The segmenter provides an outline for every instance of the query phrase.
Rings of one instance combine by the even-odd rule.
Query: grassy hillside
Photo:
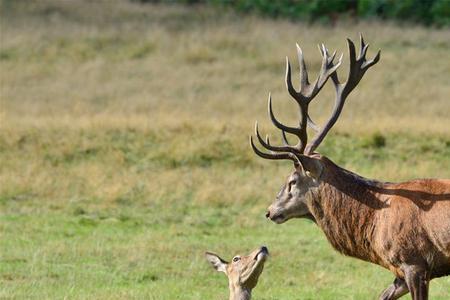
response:
[[[371,44],[369,57],[382,48],[381,62],[371,69],[350,97],[339,121],[319,150],[341,165],[367,177],[396,181],[419,177],[450,177],[450,83],[450,32],[416,27],[399,27],[378,23],[345,23],[333,28],[234,15],[204,8],[107,2],[55,1],[32,2],[3,1],[0,8],[1,41],[0,46],[0,299],[227,299],[228,290],[225,277],[213,271],[202,256],[205,250],[215,251],[228,258],[262,244],[268,245],[272,255],[254,293],[255,299],[374,299],[393,279],[390,273],[376,266],[339,255],[331,248],[317,227],[306,220],[291,221],[279,226],[264,219],[264,213],[291,168],[289,162],[269,162],[256,157],[249,148],[247,139],[257,118],[265,132],[276,135],[266,115],[266,96],[271,90],[277,115],[287,123],[294,124],[297,118],[294,105],[284,89],[284,59],[287,54],[295,63],[295,43],[302,45],[313,78],[320,65],[320,55],[315,45],[321,42],[346,54],[345,37],[356,39],[360,31]],[[332,108],[333,91],[329,85],[311,108],[316,122],[324,121]],[[431,299],[449,299],[450,278],[442,278],[431,283]],[[346,74],[346,58],[341,73]]]

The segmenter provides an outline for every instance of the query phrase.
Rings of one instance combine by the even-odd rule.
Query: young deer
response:
[[[414,300],[428,299],[428,287],[430,279],[450,275],[450,180],[428,179],[415,180],[401,183],[380,182],[363,178],[334,164],[331,160],[315,151],[338,118],[348,95],[357,85],[367,70],[379,61],[380,52],[371,60],[366,60],[367,45],[360,36],[360,51],[357,58],[354,43],[348,39],[350,64],[347,82],[341,83],[336,72],[342,61],[342,56],[334,63],[335,53],[330,55],[323,44],[320,48],[323,59],[320,73],[313,85],[309,82],[302,51],[297,44],[297,50],[300,68],[300,90],[296,92],[291,81],[291,69],[288,59],[286,69],[286,85],[289,93],[299,105],[300,118],[298,127],[285,126],[276,119],[273,113],[270,94],[268,104],[269,116],[275,126],[281,130],[284,146],[272,146],[267,136],[265,140],[259,134],[257,123],[255,130],[258,141],[269,151],[264,153],[256,147],[250,137],[251,146],[256,154],[267,159],[288,159],[293,161],[295,170],[289,175],[285,184],[266,213],[267,218],[278,224],[283,223],[292,218],[307,218],[313,220],[322,230],[333,247],[343,254],[377,264],[388,269],[394,273],[396,281],[381,294],[380,299],[396,299],[409,292]],[[308,107],[311,101],[320,91],[330,77],[336,92],[335,105],[331,116],[322,128],[314,124],[308,114]],[[318,133],[311,142],[307,143],[307,125]],[[289,144],[285,133],[294,134],[300,141],[294,146]]]
[[[247,256],[234,256],[231,263],[227,262],[214,253],[208,252],[205,253],[207,259],[217,271],[223,272],[228,276],[230,294],[229,299],[232,300],[247,300],[251,299],[251,295],[252,289],[256,286],[259,277],[263,270],[264,264],[269,254],[267,248],[263,246],[253,251]]]

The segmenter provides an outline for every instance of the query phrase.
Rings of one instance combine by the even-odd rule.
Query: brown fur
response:
[[[425,267],[430,279],[450,274],[450,180],[426,179],[415,180],[401,183],[386,183],[367,180],[336,165],[324,156],[319,157],[324,166],[323,171],[319,180],[320,184],[313,194],[312,200],[308,204],[310,212],[334,248],[341,253],[380,265],[390,270],[399,278],[404,278],[403,265],[419,265]]]

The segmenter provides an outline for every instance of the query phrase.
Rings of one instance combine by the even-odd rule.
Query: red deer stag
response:
[[[368,46],[360,36],[360,52],[357,58],[354,43],[348,38],[350,64],[347,82],[342,83],[339,79],[336,70],[341,64],[342,56],[335,62],[335,52],[331,56],[323,44],[320,48],[322,60],[320,73],[314,83],[310,84],[303,56],[302,50],[297,46],[301,80],[299,92],[295,90],[291,81],[291,67],[288,59],[286,65],[286,85],[289,93],[299,105],[300,118],[298,127],[285,126],[274,117],[270,94],[268,104],[269,116],[274,125],[281,130],[283,146],[273,146],[267,136],[265,140],[261,137],[256,123],[255,133],[258,140],[268,151],[264,152],[258,149],[250,136],[251,146],[256,154],[267,159],[288,159],[293,161],[295,170],[291,173],[275,200],[269,207],[266,216],[275,223],[280,224],[292,218],[307,218],[313,220],[322,230],[333,247],[341,253],[380,265],[392,271],[395,276],[394,282],[380,294],[380,299],[397,299],[410,291],[413,300],[428,299],[428,288],[430,279],[450,275],[450,180],[422,179],[399,183],[392,183],[369,180],[336,165],[331,160],[315,151],[338,118],[348,95],[357,85],[367,70],[379,61],[380,52],[371,60],[365,60]],[[321,89],[330,77],[336,92],[335,105],[331,116],[322,128],[314,124],[308,114],[308,105]],[[309,144],[307,143],[307,125],[318,133]],[[293,134],[300,141],[295,145],[289,144],[285,133]]]

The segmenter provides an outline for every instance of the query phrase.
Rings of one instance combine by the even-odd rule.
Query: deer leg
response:
[[[404,280],[400,278],[396,278],[392,284],[387,288],[383,291],[379,298],[379,300],[395,300],[406,294],[409,291],[407,286],[405,280]]]
[[[407,266],[404,268],[405,278],[406,283],[411,294],[413,300],[428,300],[428,286],[429,280],[426,269],[420,266],[412,265],[414,266]]]

